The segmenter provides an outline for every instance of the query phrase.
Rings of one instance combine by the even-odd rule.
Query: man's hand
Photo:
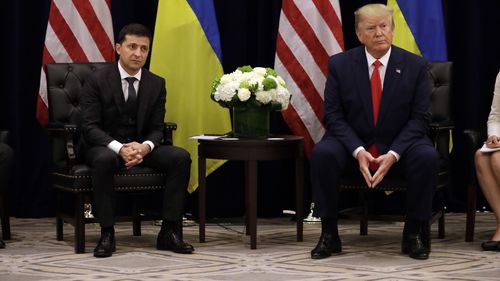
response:
[[[362,150],[358,152],[357,158],[360,170],[364,178],[366,183],[369,188],[373,188],[377,186],[381,182],[392,166],[396,161],[395,156],[390,153],[385,154],[375,158],[366,150]],[[370,161],[378,165],[378,168],[373,176],[371,173],[369,167]]]
[[[125,167],[130,168],[141,163],[142,163],[144,156],[145,156],[150,152],[150,148],[149,145],[145,144],[141,144],[136,142],[130,142],[132,143],[128,143],[124,144],[119,153],[125,162]]]
[[[369,169],[369,163],[375,160],[375,158],[367,151],[363,149],[359,151],[356,157],[357,157],[359,167],[362,174],[365,180],[365,181],[369,187],[372,187],[373,178]]]
[[[374,162],[378,164],[378,168],[372,178],[372,188],[376,187],[383,179],[386,174],[387,176],[387,174],[392,166],[396,161],[396,159],[394,155],[390,153],[386,153],[386,154],[381,155],[374,160]]]

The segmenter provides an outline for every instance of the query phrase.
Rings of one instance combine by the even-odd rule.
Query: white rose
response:
[[[283,110],[287,108],[289,104],[290,97],[290,93],[289,92],[286,88],[279,86],[278,87],[275,92],[275,94],[273,100],[281,104],[281,109]]]
[[[248,89],[244,88],[239,88],[238,91],[238,96],[239,100],[243,102],[248,100],[250,98],[251,94],[251,93]]]
[[[227,75],[223,75],[220,80],[220,84],[226,84],[232,81],[232,79],[231,75],[225,74]]]
[[[265,68],[261,67],[255,67],[254,69],[253,67],[253,72],[261,76],[264,76],[266,73],[267,72]]]
[[[239,83],[235,81],[232,81],[226,84],[219,84],[214,95],[214,99],[217,101],[221,100],[224,101],[231,101],[237,90],[239,86]]]
[[[272,91],[258,91],[255,93],[256,97],[256,100],[263,104],[267,104],[272,101],[272,94],[271,92],[275,90],[270,90]]]

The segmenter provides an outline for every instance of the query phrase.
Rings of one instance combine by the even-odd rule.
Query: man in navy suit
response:
[[[407,208],[407,219],[403,235],[402,252],[416,259],[427,259],[430,251],[423,244],[420,231],[422,223],[431,219],[432,200],[437,179],[436,175],[438,154],[427,135],[430,109],[431,86],[428,78],[426,61],[420,57],[392,45],[394,26],[392,9],[382,4],[368,4],[355,11],[355,29],[359,40],[364,45],[333,56],[328,61],[328,75],[325,89],[324,100],[326,135],[313,149],[311,161],[311,174],[313,197],[315,203],[314,216],[321,217],[322,231],[318,244],[311,252],[312,259],[320,259],[341,252],[341,243],[338,233],[337,217],[338,213],[338,179],[346,172],[361,174],[369,188],[375,188],[389,172],[397,171],[403,173],[409,182],[406,204]]]
[[[110,257],[115,250],[114,222],[115,224],[114,205],[113,175],[123,167],[129,168],[138,165],[154,168],[167,174],[167,181],[162,200],[163,204],[162,215],[163,223],[157,241],[157,249],[173,251],[179,253],[193,253],[193,247],[181,240],[179,227],[182,222],[184,198],[189,180],[191,160],[188,152],[181,148],[162,144],[166,95],[165,80],[143,68],[149,53],[151,34],[147,28],[139,24],[129,24],[120,31],[116,47],[120,61],[97,71],[86,80],[81,101],[83,120],[82,128],[86,149],[85,158],[92,171],[92,178],[94,206],[101,228],[101,237],[94,251],[94,257]]]

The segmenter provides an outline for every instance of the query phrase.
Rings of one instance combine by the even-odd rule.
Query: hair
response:
[[[151,33],[147,27],[141,24],[137,23],[130,23],[125,26],[120,30],[117,43],[121,44],[125,40],[125,36],[128,35],[134,35],[142,37],[148,37],[151,43],[152,37]]]
[[[366,17],[382,16],[386,16],[390,17],[391,21],[392,28],[394,29],[393,9],[383,4],[368,4],[361,7],[354,12],[355,18],[355,30],[358,30],[359,23]]]

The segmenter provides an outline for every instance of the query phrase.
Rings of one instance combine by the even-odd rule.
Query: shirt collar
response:
[[[378,59],[382,64],[385,67],[387,67],[388,61],[389,60],[392,48],[393,47],[390,47],[386,54],[379,59]],[[368,66],[370,67],[377,59],[375,58],[370,54],[368,52],[365,46],[365,53],[367,58]]]
[[[142,68],[134,75],[133,76],[127,73],[121,65],[120,61],[119,63],[118,61],[118,67],[120,75],[120,76],[122,80],[128,77],[134,77],[139,81],[141,80],[142,70]]]

